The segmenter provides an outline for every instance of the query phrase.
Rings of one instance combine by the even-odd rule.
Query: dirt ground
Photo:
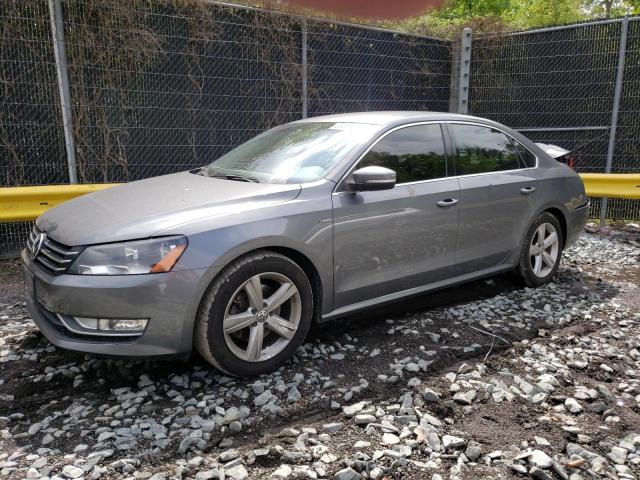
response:
[[[17,261],[0,262],[0,477],[123,478],[264,478],[445,478],[637,478],[640,474],[640,328],[640,243],[638,234],[617,233],[613,239],[587,235],[568,253],[554,283],[539,289],[523,288],[508,274],[419,297],[315,327],[293,361],[276,373],[255,379],[232,379],[220,374],[196,356],[186,361],[145,362],[99,357],[57,349],[39,334],[23,306],[21,270]],[[540,468],[530,452],[542,450],[552,464]],[[427,442],[416,429],[433,432],[439,441]],[[362,407],[353,416],[344,408],[361,403]],[[455,396],[473,391],[470,402]],[[624,450],[624,461],[608,455]],[[424,389],[435,391],[439,399],[429,398]],[[449,436],[461,441],[444,447]],[[581,410],[572,414],[574,396]],[[475,444],[482,452],[473,459]]]

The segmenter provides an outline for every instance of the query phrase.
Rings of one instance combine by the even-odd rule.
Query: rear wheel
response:
[[[195,341],[196,347],[200,354],[214,366],[227,373],[240,376],[254,376],[274,370],[290,358],[303,341],[309,328],[313,312],[313,295],[309,281],[302,269],[289,258],[274,252],[264,250],[252,253],[233,262],[223,270],[210,286],[200,306]]]
[[[534,287],[543,285],[549,282],[557,270],[561,258],[563,242],[562,230],[556,217],[550,213],[544,211],[528,230],[524,240],[519,262],[518,271],[527,286]]]

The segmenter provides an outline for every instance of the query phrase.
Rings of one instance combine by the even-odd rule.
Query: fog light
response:
[[[80,317],[73,317],[80,326],[86,329],[109,332],[107,331],[143,331],[148,323],[148,319],[103,319]]]
[[[99,319],[98,324],[98,329],[102,331],[140,331],[144,330],[147,324],[148,320],[146,319]]]
[[[94,318],[76,317],[74,317],[74,318],[78,324],[84,328],[89,329],[96,330],[98,327],[98,319]]]

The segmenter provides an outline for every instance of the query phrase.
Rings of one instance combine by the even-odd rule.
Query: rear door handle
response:
[[[438,207],[449,207],[454,206],[458,203],[458,199],[454,199],[450,198],[448,199],[444,199],[436,202],[436,203]]]
[[[536,187],[530,186],[526,187],[524,187],[520,189],[520,192],[524,195],[528,195],[532,193],[536,190]]]

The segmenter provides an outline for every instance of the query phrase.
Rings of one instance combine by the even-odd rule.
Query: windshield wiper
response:
[[[260,183],[258,179],[254,177],[238,175],[239,174],[211,174],[206,176],[213,178],[222,178],[230,180],[239,181],[249,182],[254,183]]]

